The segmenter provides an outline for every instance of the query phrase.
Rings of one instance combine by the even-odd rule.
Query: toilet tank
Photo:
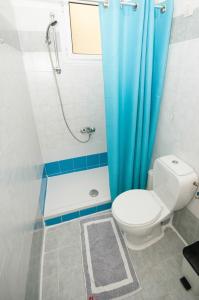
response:
[[[178,210],[186,206],[193,197],[196,190],[196,185],[194,185],[194,182],[198,182],[198,177],[194,170],[188,165],[174,155],[170,155],[162,157],[155,160],[154,164],[153,173],[153,190],[163,202],[170,211]]]

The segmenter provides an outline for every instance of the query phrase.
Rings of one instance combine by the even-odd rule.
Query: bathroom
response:
[[[199,0],[193,0],[104,0],[0,0],[0,176],[1,180],[0,189],[0,300],[106,300],[115,299],[138,300],[199,300],[199,295],[199,147],[198,120],[199,112]],[[150,150],[146,161],[146,134],[153,138],[147,140]],[[136,128],[134,117],[141,123],[143,135]],[[149,102],[152,96],[146,93],[152,87],[156,101]],[[155,122],[147,128],[146,115]],[[137,76],[136,67],[142,72],[142,76]],[[136,83],[139,96],[135,97]],[[137,106],[133,106],[138,99]]]

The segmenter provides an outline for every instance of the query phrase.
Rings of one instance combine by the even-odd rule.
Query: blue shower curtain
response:
[[[120,193],[133,188],[145,188],[147,179],[147,174],[152,154],[163,88],[167,57],[173,9],[173,0],[166,0],[167,11],[161,14],[160,9],[154,8],[154,0],[139,0],[136,12],[132,7],[126,6],[120,7],[119,0],[110,0],[108,9],[101,5],[100,10],[101,31],[102,39],[103,65],[105,96],[106,120],[107,142],[110,186],[112,201]]]

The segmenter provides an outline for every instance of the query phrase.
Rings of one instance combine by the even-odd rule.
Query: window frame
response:
[[[97,4],[92,4],[88,2],[90,1],[72,0],[66,0],[63,6],[64,12],[63,10],[64,18],[64,32],[65,38],[62,40],[66,42],[65,45],[63,45],[66,51],[67,51],[68,57],[70,60],[74,60],[93,61],[101,61],[102,59],[102,53],[101,55],[91,54],[79,54],[73,53],[73,49],[72,34],[70,16],[70,12],[69,3],[86,4],[98,6]]]

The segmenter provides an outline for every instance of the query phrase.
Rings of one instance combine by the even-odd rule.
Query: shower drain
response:
[[[99,191],[95,189],[93,189],[89,191],[89,195],[92,197],[97,197],[99,195]]]

